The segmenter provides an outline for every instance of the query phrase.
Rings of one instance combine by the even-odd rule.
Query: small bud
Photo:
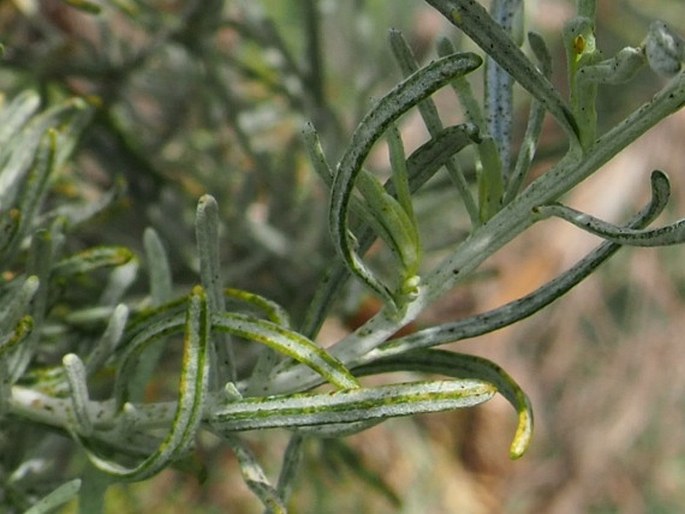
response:
[[[679,72],[682,65],[684,44],[683,39],[662,21],[654,21],[650,26],[648,34],[645,42],[645,53],[650,66],[655,72],[665,76],[672,76]]]

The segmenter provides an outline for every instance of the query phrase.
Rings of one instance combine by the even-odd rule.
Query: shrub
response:
[[[568,59],[569,102],[550,84],[551,59],[542,37],[528,33],[532,59],[522,51],[521,2],[494,1],[489,13],[474,0],[426,0],[486,53],[456,52],[448,38],[438,43],[438,58],[421,67],[399,30],[390,32],[390,45],[404,78],[375,102],[343,145],[344,119],[328,97],[323,69],[318,3],[303,2],[306,64],[300,64],[272,20],[254,3],[237,8],[218,1],[199,3],[162,15],[140,2],[117,2],[100,13],[73,14],[72,7],[100,12],[95,3],[69,2],[41,15],[53,24],[39,30],[40,45],[8,45],[7,63],[41,90],[20,92],[0,111],[0,259],[4,271],[0,288],[0,389],[3,507],[9,511],[45,512],[78,495],[82,512],[101,511],[104,491],[111,482],[145,480],[173,464],[204,476],[191,451],[201,430],[215,434],[235,452],[247,484],[269,512],[284,512],[306,440],[313,438],[337,438],[368,428],[388,418],[470,407],[501,393],[514,407],[519,421],[509,454],[520,458],[532,440],[532,411],[527,395],[503,369],[486,359],[435,347],[496,330],[534,314],[578,284],[623,245],[652,246],[679,244],[683,239],[683,221],[646,229],[667,204],[670,183],[662,171],[652,173],[652,201],[623,226],[616,226],[559,203],[564,195],[685,102],[682,40],[662,22],[654,22],[643,42],[604,60],[595,42],[595,2],[580,1],[562,36]],[[607,240],[569,270],[521,299],[474,316],[395,336],[436,300],[474,275],[481,263],[534,224],[554,215]],[[595,105],[598,85],[628,82],[645,64],[670,78],[661,90],[622,121],[599,136]],[[435,184],[453,186],[467,219],[466,235],[455,234],[438,259],[423,257],[427,231],[415,202],[435,203]],[[327,349],[314,342],[325,319],[336,311],[352,280],[380,302],[380,309],[367,321]],[[315,173],[328,189],[327,219],[314,182],[297,174],[297,157],[290,140],[276,156],[262,140],[303,117],[309,118],[301,137]],[[277,482],[271,482],[242,435],[245,430],[287,429],[291,434]],[[567,150],[554,166],[533,181],[528,175],[547,112],[565,133]],[[417,107],[430,137],[407,156],[398,123],[401,116]],[[431,95],[451,85],[464,110],[464,122],[446,127]],[[513,85],[515,81],[532,97],[521,146],[513,148]],[[183,198],[202,188],[227,190],[225,209],[210,194],[201,195],[194,215],[195,249],[192,253]],[[150,394],[150,385],[161,386],[156,371],[176,357],[182,364],[170,401]],[[383,136],[387,141],[390,176],[385,183],[364,165],[370,152]],[[400,371],[420,373],[423,379],[367,385],[360,378]],[[468,78],[486,60],[485,101],[479,103]],[[100,474],[64,461],[64,456],[83,452]],[[79,176],[70,160],[77,146],[82,167],[87,155],[98,164]],[[97,180],[101,169],[123,173],[102,193]],[[215,174],[226,159],[246,173]],[[94,32],[75,33],[72,15],[87,24]],[[149,280],[146,288],[137,281],[142,259]],[[322,146],[340,158],[332,168]],[[233,46],[231,52],[221,52],[217,40]],[[248,284],[247,288],[227,287],[231,281]],[[138,234],[141,219],[152,225]],[[198,115],[211,123],[198,128]],[[270,288],[270,297],[252,291]]]

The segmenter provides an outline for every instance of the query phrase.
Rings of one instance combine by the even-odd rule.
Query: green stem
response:
[[[423,284],[416,298],[399,317],[392,309],[384,308],[356,331],[330,348],[331,354],[346,364],[351,363],[381,344],[400,328],[413,321],[424,308],[461,282],[485,260],[534,223],[537,219],[533,211],[537,207],[554,201],[596,171],[613,157],[660,121],[679,110],[685,102],[685,72],[680,72],[667,86],[618,125],[608,132],[582,157],[577,152],[570,152],[553,168],[535,181],[507,206],[496,214],[490,221],[477,229],[459,247],[455,252],[424,277]],[[298,367],[287,370],[274,379],[270,392],[280,392],[302,388],[305,383],[316,383],[316,378],[307,370]]]

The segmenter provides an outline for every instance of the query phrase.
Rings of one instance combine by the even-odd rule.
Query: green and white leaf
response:
[[[243,399],[215,409],[209,416],[208,422],[212,429],[220,433],[228,433],[236,431],[272,428],[309,429],[341,424],[383,420],[387,418],[448,410],[473,406],[488,400],[497,392],[494,386],[480,380],[458,380],[415,382],[337,391],[330,393],[310,393]]]
[[[184,327],[184,339],[183,360],[179,385],[179,395],[174,419],[169,432],[157,450],[135,467],[126,467],[97,455],[92,451],[87,452],[92,463],[101,470],[120,479],[133,481],[142,480],[156,474],[182,455],[192,443],[202,420],[208,388],[209,376],[209,365],[208,358],[210,346],[211,321],[207,298],[202,288],[196,287],[190,297]],[[86,446],[87,442],[80,438]]]
[[[440,374],[457,378],[468,383],[473,380],[479,380],[490,384],[510,402],[517,412],[519,419],[517,429],[510,448],[510,456],[514,459],[521,457],[529,446],[532,438],[533,426],[533,417],[531,404],[528,398],[520,387],[502,368],[488,360],[477,356],[439,350],[421,350],[423,351],[406,352],[401,355],[379,359],[354,370],[361,375],[382,373],[398,371],[415,371]]]
[[[393,293],[365,264],[352,243],[348,225],[348,212],[355,181],[372,146],[392,123],[401,115],[457,76],[471,72],[481,64],[480,58],[472,54],[459,54],[438,59],[405,79],[379,101],[362,120],[353,135],[348,149],[341,159],[335,174],[331,190],[331,203],[329,217],[329,223],[334,245],[351,272],[357,276],[390,305],[394,305]]]

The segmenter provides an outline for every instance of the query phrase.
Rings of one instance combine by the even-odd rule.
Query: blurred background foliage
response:
[[[193,283],[197,267],[192,220],[198,196],[208,191],[217,198],[223,221],[223,259],[227,284],[256,291],[284,304],[298,323],[331,253],[326,222],[327,194],[311,170],[299,140],[302,124],[311,119],[319,130],[328,156],[340,155],[354,126],[375,96],[390,88],[401,77],[389,54],[386,33],[391,26],[403,30],[421,62],[435,56],[435,36],[457,34],[418,0],[209,0],[102,0],[100,14],[83,13],[60,0],[0,1],[0,37],[6,49],[0,68],[0,88],[9,99],[27,87],[39,91],[47,105],[73,95],[86,98],[96,111],[71,164],[54,179],[52,206],[66,198],[95,203],[111,190],[119,196],[111,210],[75,231],[68,243],[76,248],[98,243],[124,244],[140,252],[143,229],[154,225],[167,244],[177,285]],[[518,325],[460,346],[493,359],[508,368],[531,395],[537,414],[537,432],[531,452],[519,462],[508,462],[506,449],[514,422],[502,401],[464,412],[389,422],[343,441],[311,442],[292,503],[292,512],[565,513],[678,513],[685,505],[685,368],[681,344],[685,279],[681,248],[653,250],[624,250],[584,284],[546,311]],[[455,291],[425,314],[420,324],[454,319],[523,295],[573,263],[598,241],[560,222],[548,221],[529,232],[486,264],[483,280]],[[670,216],[683,211],[685,186],[681,179],[685,115],[678,114],[652,131],[576,190],[568,203],[607,219],[618,220],[648,196],[648,173],[657,167],[671,172],[677,198]],[[111,487],[108,512],[204,513],[261,511],[243,484],[233,457],[208,438],[200,450],[210,472],[203,486],[181,471],[167,471],[148,483]],[[607,54],[640,43],[652,18],[662,18],[685,34],[685,3],[666,0],[619,0],[599,3],[599,43]],[[463,213],[438,182],[417,200],[428,248],[439,256],[440,246],[458,239]],[[571,0],[527,0],[527,26],[543,33],[554,52],[556,84],[565,89],[559,30],[574,10]],[[657,90],[661,79],[644,70],[630,86],[601,88],[599,109],[608,127]],[[332,339],[367,316],[372,302],[353,294],[321,336]],[[550,123],[537,159],[540,174],[563,149],[562,139]],[[286,437],[255,434],[249,438],[266,463],[282,450]],[[402,122],[408,151],[425,141],[423,130],[410,114]],[[460,117],[452,99],[437,97],[446,119]],[[373,155],[370,165],[383,171],[384,158]],[[521,127],[528,100],[521,94]]]

